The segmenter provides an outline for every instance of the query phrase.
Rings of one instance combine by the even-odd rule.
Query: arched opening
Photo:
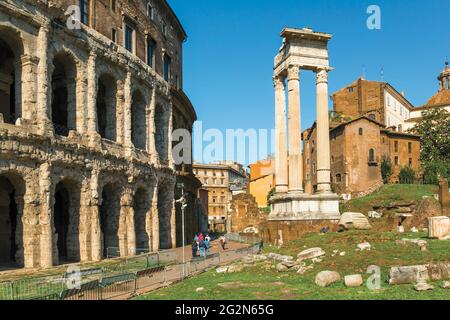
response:
[[[102,199],[100,209],[100,219],[102,236],[103,256],[105,258],[109,258],[118,256],[119,251],[119,237],[118,233],[119,229],[120,205],[120,188],[116,185],[111,183],[104,186],[102,193]]]
[[[21,48],[16,48],[20,46],[20,41],[14,37],[9,36],[7,31],[2,33],[0,29],[0,112],[2,115],[5,123],[14,124],[20,116],[20,100],[21,73],[19,63],[20,55],[22,51]]]
[[[22,220],[24,184],[20,178],[16,178],[12,179],[8,176],[2,175],[4,176],[0,176],[0,269],[20,268],[23,267],[24,260],[23,241],[23,231]]]
[[[54,210],[54,227],[57,249],[59,263],[74,262],[80,261],[79,225],[80,223],[79,215],[80,207],[80,189],[78,184],[69,180],[63,180],[55,187]]]
[[[132,142],[135,148],[145,150],[147,141],[146,110],[146,102],[144,97],[140,91],[135,91],[132,97],[132,106],[131,110],[132,116]]]
[[[112,141],[116,141],[116,82],[112,76],[106,75],[101,75],[98,81],[97,106],[97,111],[98,131],[101,137]]]
[[[173,192],[170,191],[168,185],[162,185],[158,191],[158,207],[159,229],[159,235],[160,249],[169,249],[172,247],[171,232],[172,234],[171,225],[171,219],[173,203],[173,197],[172,199]]]
[[[67,54],[62,53],[55,56],[53,63],[54,69],[52,75],[52,119],[56,135],[67,136],[69,131],[70,130],[76,130],[76,78],[77,74],[75,62],[71,56]]]
[[[151,194],[146,190],[141,188],[137,190],[134,199],[134,208],[135,222],[136,244],[137,253],[149,251],[150,247],[150,242],[151,218],[150,214],[151,202]]]
[[[155,138],[156,150],[158,153],[160,161],[165,162],[168,158],[168,133],[167,135],[168,130],[168,126],[163,107],[157,104],[155,112]]]

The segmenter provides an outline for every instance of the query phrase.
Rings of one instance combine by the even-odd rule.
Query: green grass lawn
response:
[[[186,300],[190,299],[203,300],[255,299],[260,300],[274,299],[293,300],[324,299],[328,300],[345,299],[367,299],[371,300],[382,299],[423,299],[450,300],[450,290],[440,288],[441,282],[433,283],[435,290],[426,292],[416,292],[411,285],[390,286],[386,282],[390,266],[424,264],[434,262],[450,261],[450,241],[428,240],[429,246],[428,251],[422,253],[417,245],[400,246],[395,244],[395,239],[410,238],[426,238],[426,234],[420,233],[397,234],[391,233],[378,233],[371,231],[353,231],[344,233],[332,233],[324,235],[310,234],[301,239],[290,243],[281,249],[273,247],[264,247],[264,253],[275,252],[295,256],[302,250],[313,247],[320,247],[327,252],[322,262],[315,264],[314,269],[310,270],[303,275],[299,275],[295,272],[279,273],[266,264],[261,263],[253,267],[249,267],[238,273],[228,274],[217,274],[215,270],[207,272],[178,284],[135,298],[146,300]],[[338,271],[342,276],[360,273],[366,281],[370,275],[366,273],[369,265],[377,265],[381,267],[382,273],[382,282],[381,289],[377,291],[369,290],[366,285],[359,288],[346,288],[342,281],[327,288],[322,288],[315,285],[314,280],[317,273],[324,270]],[[372,251],[355,251],[357,244],[366,241],[372,244]],[[346,256],[332,256],[333,250],[346,251]],[[203,291],[196,293],[198,287],[204,287]]]
[[[391,202],[398,201],[403,201],[403,200],[419,202],[425,196],[432,196],[438,192],[438,187],[433,185],[406,185],[394,184],[392,185],[386,185],[376,192],[364,197],[350,201],[341,206],[341,212],[356,211],[365,214],[369,211],[373,210],[372,206],[375,204],[387,205]]]

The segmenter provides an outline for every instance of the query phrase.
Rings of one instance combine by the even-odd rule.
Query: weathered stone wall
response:
[[[232,228],[231,232],[244,232],[248,228],[254,228],[259,232],[259,225],[263,222],[267,220],[268,216],[261,213],[258,207],[255,197],[250,194],[243,193],[233,196],[231,204],[231,224]]]
[[[15,83],[15,121],[1,121],[5,116],[11,116],[5,111],[0,118],[0,207],[8,207],[8,213],[0,213],[0,241],[5,243],[0,252],[0,259],[27,268],[52,266],[67,261],[98,261],[108,256],[107,247],[118,247],[121,256],[135,255],[137,248],[153,250],[173,247],[176,243],[174,192],[177,174],[171,152],[172,130],[177,127],[191,128],[195,117],[195,112],[187,97],[177,88],[173,88],[158,72],[160,65],[154,69],[145,63],[140,48],[136,56],[98,32],[111,21],[98,7],[94,28],[82,25],[80,30],[71,30],[66,26],[65,5],[75,1],[8,0],[0,2],[0,46],[7,49],[16,68],[13,72]],[[162,52],[172,39],[181,53],[182,30],[175,28],[173,14],[160,9],[161,14],[169,15],[169,41],[160,44]],[[107,96],[100,100],[100,89],[104,84],[107,88]],[[106,132],[101,132],[101,124],[106,114]],[[105,102],[108,109],[100,111],[99,101]],[[10,223],[10,228],[4,228],[2,221]],[[64,112],[58,109],[60,105],[67,106]],[[123,12],[130,12],[124,3]],[[14,233],[14,243],[8,241]],[[64,98],[58,103],[58,94]],[[104,2],[95,1],[99,7]],[[133,108],[138,102],[140,108]],[[179,122],[173,122],[176,115]]]

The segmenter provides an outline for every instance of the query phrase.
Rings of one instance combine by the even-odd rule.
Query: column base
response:
[[[337,194],[329,193],[331,194],[317,194],[313,195],[305,194],[277,194],[271,198],[271,212],[268,221],[305,221],[328,220],[340,220],[339,202],[340,198]]]

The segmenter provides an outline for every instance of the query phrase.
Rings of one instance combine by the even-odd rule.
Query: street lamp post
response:
[[[184,190],[184,184],[182,183],[178,183],[177,185],[181,190],[181,194],[182,192],[181,198],[176,201],[176,202],[181,204],[182,218],[182,277],[185,278],[186,274],[186,266],[185,245],[185,209],[187,206],[187,201],[185,197]]]

